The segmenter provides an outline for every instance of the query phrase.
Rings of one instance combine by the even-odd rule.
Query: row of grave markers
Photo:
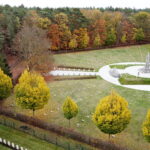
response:
[[[0,144],[1,144],[14,150],[29,150],[26,148],[24,148],[14,143],[2,138],[0,138]]]

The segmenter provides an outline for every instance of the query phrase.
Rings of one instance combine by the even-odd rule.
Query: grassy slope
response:
[[[150,149],[150,145],[146,142],[144,140],[142,136],[141,129],[141,125],[144,119],[146,112],[150,105],[150,94],[147,92],[129,89],[117,86],[107,82],[102,79],[90,79],[92,80],[57,81],[49,83],[49,86],[51,90],[51,100],[48,105],[45,106],[45,108],[36,112],[37,117],[46,121],[54,123],[61,125],[66,126],[68,125],[68,121],[63,118],[62,110],[61,107],[66,96],[70,96],[75,99],[80,108],[79,114],[76,118],[71,120],[72,127],[76,130],[86,134],[104,139],[108,139],[108,137],[97,129],[91,120],[91,115],[94,111],[95,107],[99,101],[102,97],[108,95],[112,88],[113,88],[119,93],[126,98],[129,103],[129,106],[132,111],[132,119],[130,124],[126,130],[120,134],[117,135],[114,139],[114,141],[123,145],[127,145],[133,150],[146,150]],[[101,51],[94,51],[71,54],[63,54],[54,56],[56,64],[69,65],[87,67],[93,67],[98,69],[104,65],[113,63],[122,62],[140,61],[144,61],[147,53],[150,48],[150,45],[145,45],[141,46],[136,46],[130,47],[100,50]],[[10,108],[14,109],[17,111],[31,115],[33,112],[24,110],[10,106]],[[5,105],[9,106],[11,104],[15,102],[12,96],[5,101]],[[77,122],[80,125],[77,128]]]
[[[6,127],[2,125],[0,125],[0,137],[1,137],[12,142],[14,142],[14,143],[29,149],[32,150],[53,150],[57,147],[55,145],[51,144],[48,143],[42,140],[39,140],[39,139],[24,133],[11,128]],[[5,146],[0,145],[0,150],[6,150],[10,148],[3,147]],[[57,148],[58,150],[60,149],[58,148]],[[10,135],[11,132],[11,137]]]

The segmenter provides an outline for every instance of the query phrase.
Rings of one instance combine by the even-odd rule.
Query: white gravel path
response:
[[[94,76],[98,74],[98,72],[91,72],[81,71],[77,71],[73,70],[75,71],[61,70],[54,70],[56,71],[52,71],[48,74],[55,76]]]

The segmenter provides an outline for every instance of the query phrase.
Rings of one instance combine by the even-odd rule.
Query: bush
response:
[[[31,109],[33,112],[33,116],[35,110],[43,108],[45,104],[47,104],[48,101],[50,96],[50,92],[49,89],[46,84],[42,76],[39,75],[35,73],[31,73],[27,71],[24,71],[24,72],[21,76],[19,80],[19,85],[18,83],[15,87],[15,95],[17,104],[23,108],[27,109]]]
[[[11,94],[11,90],[13,86],[12,87],[12,82],[10,77],[5,74],[4,73],[1,69],[0,67],[0,99],[2,99],[6,98]]]

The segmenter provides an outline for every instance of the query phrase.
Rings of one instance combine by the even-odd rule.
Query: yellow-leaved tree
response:
[[[149,110],[146,117],[145,121],[143,122],[142,129],[143,134],[147,141],[150,142],[150,110]]]
[[[129,123],[131,116],[131,112],[128,108],[128,102],[122,97],[114,91],[112,91],[110,95],[105,97],[100,100],[100,102],[97,106],[95,112],[92,117],[93,120],[96,126],[103,132],[107,134],[109,134],[109,139],[111,134],[115,134],[119,133],[125,129]]]
[[[68,96],[64,102],[63,107],[63,109],[64,117],[69,120],[69,128],[70,126],[70,119],[71,119],[77,115],[78,113],[78,107],[76,103],[73,101],[75,100],[73,100],[69,97]]]
[[[0,67],[0,100],[1,100],[8,97],[11,93],[11,91],[12,87],[13,87],[11,78],[5,74],[4,73],[1,69]]]
[[[35,111],[36,110],[43,108],[45,104],[47,104],[48,101],[50,97],[50,91],[47,85],[42,76],[34,72],[29,72],[26,70],[25,70],[19,79],[19,83],[15,86],[15,91],[16,103],[20,106],[25,109],[31,109],[33,112],[33,116]]]

